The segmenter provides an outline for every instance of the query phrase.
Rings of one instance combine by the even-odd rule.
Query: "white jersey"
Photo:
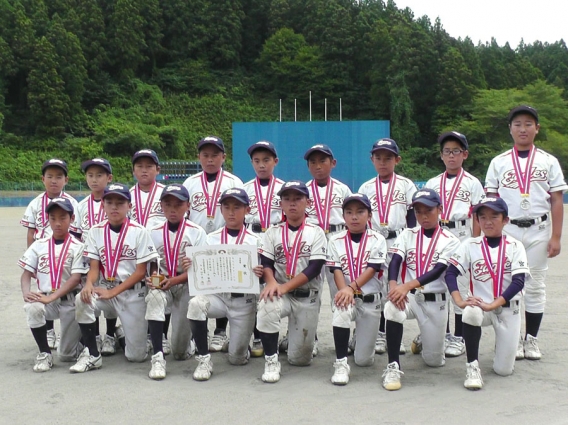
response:
[[[357,276],[350,276],[349,258],[347,254],[346,243],[348,230],[344,230],[333,236],[328,244],[326,267],[340,267],[346,279],[347,284],[354,281]],[[371,229],[367,229],[367,242],[364,250],[361,270],[364,272],[367,268],[368,264],[380,265],[384,267],[387,255],[387,246],[384,237]],[[364,294],[371,294],[380,292],[380,284],[378,278],[378,273],[375,274],[361,289]],[[359,252],[360,247],[360,243],[352,241],[351,244],[355,271],[358,266],[356,258]]]
[[[416,254],[416,245],[417,239],[421,234],[421,226],[415,226],[417,227],[404,229],[395,242],[389,250],[389,254],[393,255],[397,254],[403,258],[400,274],[400,279],[402,283],[416,279],[417,275]],[[460,240],[448,230],[441,228],[441,232],[434,251],[430,264],[426,265],[425,272],[429,271],[438,263],[447,264],[452,255],[456,252],[460,244]],[[442,275],[440,278],[425,285],[423,293],[443,293],[448,290]],[[422,253],[423,261],[432,238],[425,236],[423,238],[423,251]]]
[[[146,223],[141,223],[138,214],[135,194],[135,190],[138,186],[138,183],[130,189],[132,207],[129,215],[130,219],[139,223],[148,229],[151,229],[165,221],[165,217],[161,207],[160,197],[165,186],[162,184],[156,182],[156,189],[151,200],[150,198],[150,192],[145,192],[140,190],[140,201],[143,213],[146,215]],[[148,207],[150,212],[146,212]]]
[[[204,172],[198,173],[186,179],[183,184],[188,190],[190,197],[190,220],[204,228],[207,233],[214,231],[223,227],[225,222],[220,211],[220,205],[218,201],[222,193],[226,190],[234,187],[243,188],[243,182],[236,176],[224,170],[220,170],[223,174],[221,182],[214,212],[214,218],[210,220],[207,216],[207,199],[204,193],[202,185],[202,176]],[[215,185],[215,181],[207,183],[207,193],[212,193]]]
[[[260,249],[261,243],[261,238],[256,234],[250,231],[245,228],[246,232],[242,244],[245,245],[250,245],[255,246]],[[206,245],[218,245],[222,244],[222,235],[224,227],[207,235],[206,240]],[[234,237],[227,233],[227,245],[236,244],[237,237]]]
[[[415,184],[409,179],[394,173],[393,177],[396,176],[396,181],[392,196],[392,201],[387,221],[389,230],[395,231],[406,227],[406,218],[407,212],[411,207],[413,194],[417,191]],[[371,224],[372,228],[376,228],[380,227],[380,222],[378,213],[377,194],[377,176],[362,184],[357,192],[367,195],[372,205],[372,213]],[[380,181],[383,198],[383,202],[386,197],[387,190],[389,185]]]
[[[475,296],[481,297],[485,302],[490,303],[496,298],[494,294],[493,281],[487,264],[484,258],[481,246],[483,236],[471,238],[463,242],[449,260],[450,264],[454,265],[462,275],[466,275],[469,271],[471,277],[470,282],[470,292]],[[508,288],[512,281],[512,277],[517,274],[523,273],[529,274],[529,270],[525,248],[522,243],[507,234],[505,246],[505,262],[503,286],[503,292]],[[491,248],[490,246],[489,252],[493,266],[493,270],[496,271],[499,247]],[[512,298],[515,299],[520,299],[523,294],[519,293]]]
[[[550,193],[560,191],[564,192],[568,190],[559,162],[555,157],[536,147],[536,152],[531,173],[529,195],[530,208],[525,210],[520,207],[522,199],[512,160],[514,149],[509,150],[493,158],[488,169],[485,186],[487,193],[497,193],[508,204],[510,219],[536,218],[550,212]],[[525,170],[529,158],[519,158],[521,170]]]
[[[249,214],[246,215],[245,222],[250,224],[253,223],[260,223],[260,216],[258,210],[258,205],[256,197],[255,184],[256,178],[244,183],[244,188],[248,195],[250,200],[250,206],[251,210]],[[280,198],[277,194],[282,186],[285,182],[279,178],[275,178],[275,181],[273,195],[271,200],[270,219],[270,224],[276,224],[283,221],[283,214],[280,202]],[[268,190],[268,186],[261,186],[261,191],[263,199],[266,199]]]
[[[465,220],[471,217],[471,208],[478,203],[486,196],[481,182],[471,174],[464,170],[463,176],[460,185],[455,194],[449,215],[448,220],[452,221]],[[450,194],[454,191],[454,185],[457,181],[457,177],[446,179],[445,186],[445,194],[441,195],[441,183],[446,173],[442,173],[426,182],[425,187],[435,190],[441,197],[445,196],[447,202],[452,202],[452,200],[448,199]]]
[[[48,219],[48,215],[44,212],[50,200],[46,192],[44,192],[36,197],[28,204],[23,217],[20,222],[21,225],[25,227],[35,229],[34,239],[36,240],[47,237],[52,236],[52,231]],[[74,208],[75,219],[70,226],[69,231],[77,233],[80,232],[80,228],[78,219],[79,215],[77,210],[78,204],[76,200],[71,196],[64,192],[63,192],[58,196],[70,200]]]
[[[351,190],[348,186],[336,179],[331,178],[332,185],[331,202],[331,207],[329,220],[329,224],[334,225],[345,225],[342,208],[343,200],[352,194]],[[316,196],[312,185],[315,181],[311,180],[306,183],[312,201],[312,205],[306,209],[307,221],[312,224],[321,225],[324,223],[319,223],[315,205],[315,200]],[[328,207],[325,203],[329,188],[327,185],[322,187],[318,186],[319,199],[323,208]]]
[[[81,201],[79,203],[77,209],[78,219],[78,223],[80,227],[81,239],[82,243],[86,241],[91,225],[89,221],[89,204],[89,200],[93,195],[89,195]],[[97,201],[93,199],[93,207],[92,216],[94,221],[93,225],[103,221],[107,218],[103,208],[103,204],[102,200]]]
[[[324,231],[318,226],[309,223],[305,223],[295,270],[292,271],[293,276],[299,274],[307,267],[310,260],[326,260],[327,240]],[[286,256],[283,247],[282,231],[286,228],[286,223],[281,223],[268,229],[263,238],[259,252],[267,258],[274,261],[275,274],[275,278],[278,283],[282,284],[290,280],[286,276]],[[311,289],[316,289],[321,290],[323,281],[321,272],[314,279],[306,283],[304,287]],[[290,244],[294,243],[297,231],[288,230],[288,239]]]
[[[18,261],[18,265],[23,269],[35,274],[40,292],[47,293],[52,293],[52,284],[50,275],[49,252],[49,247],[51,236],[34,241]],[[66,258],[65,258],[60,282],[61,286],[75,273],[86,274],[89,270],[88,263],[83,256],[83,244],[72,236],[70,236],[71,239]],[[55,263],[59,261],[64,243],[55,245]]]
[[[137,264],[148,262],[159,257],[149,232],[141,225],[134,221],[129,220],[127,229],[119,259],[116,276],[117,283],[122,282],[132,275],[136,268]],[[100,267],[101,281],[107,277],[106,272],[108,264],[105,252],[105,229],[107,222],[103,222],[92,227],[87,238],[84,249],[84,255],[89,258],[100,261]],[[110,230],[112,248],[116,246],[119,233]]]
[[[174,242],[177,234],[181,229],[181,226],[184,226],[184,233],[181,242],[178,257],[177,275],[184,273],[181,264],[181,259],[186,256],[185,252],[187,247],[205,245],[206,239],[206,234],[203,228],[188,220],[184,220],[176,232],[168,231],[168,236],[170,241],[170,245],[173,249]],[[160,267],[160,273],[167,276],[168,272],[165,255],[164,246],[164,227],[168,226],[167,221],[163,222],[149,231],[152,240],[159,255]]]

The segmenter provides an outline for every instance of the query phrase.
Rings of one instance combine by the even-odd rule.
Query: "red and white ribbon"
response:
[[[461,184],[464,174],[463,167],[455,178],[453,187],[449,192],[448,196],[446,196],[446,183],[448,179],[448,175],[447,170],[442,176],[440,186],[440,192],[443,210],[442,208],[441,219],[444,223],[450,221],[451,213],[452,208]]]
[[[295,275],[298,260],[301,246],[301,242],[305,224],[304,221],[298,230],[292,246],[290,248],[288,235],[289,229],[288,222],[282,227],[282,234],[283,250],[285,255],[286,261],[286,277],[291,280]]]
[[[348,267],[349,268],[350,280],[353,281],[361,275],[363,271],[363,265],[365,256],[365,252],[368,238],[367,231],[364,232],[359,243],[359,245],[357,253],[357,257],[354,257],[353,252],[351,233],[348,231],[345,238],[345,245]]]
[[[243,244],[245,236],[246,236],[246,227],[243,225],[238,234],[234,243],[238,245]],[[221,236],[221,244],[228,244],[228,238],[229,236],[228,231],[226,226],[225,226],[222,231]]]
[[[135,204],[135,208],[136,216],[138,223],[145,227],[147,223],[149,215],[156,192],[158,184],[154,182],[153,186],[149,193],[146,201],[146,205],[142,205],[141,195],[141,191],[139,186],[137,183],[134,189]]]
[[[512,159],[514,170],[517,180],[521,196],[526,197],[529,195],[532,169],[536,154],[536,148],[533,146],[530,151],[528,157],[526,166],[524,172],[521,168],[519,157],[519,152],[516,146],[514,146],[512,154]]]
[[[482,238],[481,249],[486,265],[491,276],[493,284],[493,290],[494,298],[497,298],[502,295],[503,289],[504,274],[506,259],[505,253],[506,249],[506,236],[502,234],[497,253],[497,262],[495,270],[491,258],[490,249],[486,237]]]
[[[325,232],[329,232],[330,224],[330,215],[332,198],[333,190],[333,182],[331,178],[328,181],[326,188],[327,189],[323,206],[319,193],[319,188],[314,178],[311,184],[312,188],[312,192],[314,196],[314,206],[316,213],[317,218],[320,225]]]
[[[53,292],[60,288],[65,260],[67,256],[71,242],[71,238],[68,233],[61,249],[59,257],[56,260],[56,248],[55,239],[51,236],[48,247],[49,268],[52,291]]]
[[[167,222],[165,223],[163,229],[163,233],[164,253],[167,271],[170,278],[176,276],[177,272],[180,248],[184,233],[186,227],[184,222],[181,222],[177,231],[175,235],[173,246],[171,245],[169,231]]]
[[[392,198],[394,190],[396,183],[396,175],[393,173],[390,179],[387,187],[386,196],[383,202],[382,182],[380,181],[380,177],[377,177],[375,181],[376,196],[377,202],[377,210],[379,218],[379,222],[381,226],[388,226],[388,219],[392,202]]]
[[[263,232],[270,227],[271,209],[271,205],[276,181],[275,177],[271,176],[267,189],[266,199],[263,198],[262,193],[262,187],[259,178],[257,177],[254,182],[254,186],[256,197],[257,208],[259,216],[260,222],[261,227]]]
[[[223,176],[223,170],[220,170],[217,175],[215,181],[211,196],[208,191],[208,184],[207,177],[205,172],[202,173],[201,179],[201,183],[204,195],[206,199],[206,211],[208,219],[212,219],[215,217],[216,207],[217,201],[219,197],[220,189]]]
[[[112,242],[110,224],[107,222],[105,226],[104,235],[104,242],[105,244],[104,249],[106,264],[105,263],[106,275],[106,280],[114,282],[117,271],[118,265],[121,255],[125,238],[129,224],[129,220],[125,219],[119,232],[115,248],[112,247]]]
[[[421,228],[417,236],[415,250],[416,248],[415,258],[416,256],[416,276],[417,278],[421,276],[428,271],[434,255],[439,237],[441,233],[441,229],[438,225],[431,239],[423,259],[423,248],[424,230],[425,229]]]

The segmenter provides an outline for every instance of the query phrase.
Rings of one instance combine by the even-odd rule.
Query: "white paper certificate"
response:
[[[256,246],[248,245],[224,245],[195,246],[186,248],[186,256],[192,260],[192,267],[188,270],[189,292],[191,296],[230,292],[236,293],[259,294],[259,278],[253,273],[253,268],[258,265],[258,252]]]

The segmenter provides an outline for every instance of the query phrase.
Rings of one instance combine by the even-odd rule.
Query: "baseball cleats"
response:
[[[317,338],[314,342],[314,343],[312,351],[312,357],[316,357],[318,355],[319,351],[318,345],[318,341]]]
[[[274,383],[280,380],[281,365],[278,359],[278,354],[275,354],[271,356],[265,356],[265,367],[264,372],[261,378],[263,382],[270,383]]]
[[[60,336],[56,334],[54,329],[51,329],[47,331],[47,335],[48,345],[50,349],[54,349],[55,350],[58,348],[60,340]]]
[[[264,354],[264,349],[262,343],[260,339],[254,339],[252,344],[251,353],[251,357],[262,357]]]
[[[158,352],[152,356],[151,361],[151,370],[149,373],[149,378],[156,380],[163,380],[166,376],[166,362],[162,352]]]
[[[212,374],[213,370],[213,363],[211,359],[211,354],[207,354],[202,356],[197,354],[196,358],[198,362],[198,365],[193,374],[193,379],[197,381],[204,381],[209,380]]]
[[[471,390],[477,390],[481,389],[483,385],[483,382],[477,359],[474,361],[466,364],[467,369],[466,374],[466,378],[464,383],[464,387]]]
[[[102,356],[100,355],[97,357],[90,355],[89,348],[85,347],[78,359],[75,365],[71,366],[69,370],[73,373],[83,373],[95,369],[99,369],[102,365]]]
[[[460,356],[465,353],[465,343],[462,337],[452,335],[451,333],[447,333],[445,339],[445,355],[448,357],[456,357]]]
[[[523,343],[524,351],[524,358],[530,360],[540,360],[542,355],[539,348],[537,344],[537,338],[531,335],[527,334],[526,339]]]
[[[165,334],[163,334],[162,345],[163,354],[166,355],[172,354],[171,353],[171,345]]]
[[[102,351],[103,341],[102,337],[101,335],[97,335],[96,338],[97,349],[100,353]]]
[[[386,333],[379,331],[377,335],[377,336],[375,344],[375,353],[379,354],[383,354],[385,353],[387,349],[386,342]]]
[[[115,338],[109,335],[105,335],[104,339],[102,342],[102,346],[100,350],[100,354],[104,356],[110,356],[115,354],[116,352],[116,342]]]
[[[414,354],[420,354],[422,351],[422,345],[421,338],[421,334],[418,334],[414,339],[411,344],[411,352]]]
[[[524,339],[523,341],[522,336],[519,337],[518,345],[515,358],[516,360],[520,360],[525,358],[524,343]]]
[[[404,373],[400,370],[397,362],[393,362],[388,364],[386,369],[384,371],[382,376],[383,380],[383,386],[386,390],[393,391],[401,389],[401,377]]]
[[[288,349],[288,335],[286,335],[279,343],[279,353],[286,353]]]
[[[219,352],[224,351],[225,353],[228,349],[229,338],[227,336],[225,331],[222,331],[218,334],[214,334],[210,341],[209,348],[209,352]]]
[[[36,359],[35,363],[33,367],[33,371],[39,373],[49,371],[53,366],[53,358],[51,353],[41,352],[36,358]]]
[[[337,359],[334,364],[335,371],[331,378],[331,382],[336,385],[344,385],[348,384],[349,380],[350,371],[350,367],[347,361],[346,357],[342,359]]]

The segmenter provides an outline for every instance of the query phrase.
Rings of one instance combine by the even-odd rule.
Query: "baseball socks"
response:
[[[479,347],[482,331],[481,326],[474,326],[464,323],[463,324],[463,337],[465,341],[467,361],[466,366],[466,378],[464,382],[464,387],[471,390],[477,390],[482,388],[483,382],[478,362]]]
[[[149,378],[156,380],[160,380],[166,378],[166,362],[164,359],[162,340],[164,325],[164,321],[148,320],[148,326],[153,349],[153,354],[151,358],[151,369],[149,373]]]
[[[401,376],[403,373],[400,369],[399,354],[400,356],[400,345],[402,341],[403,331],[403,325],[404,324],[392,321],[386,321],[386,334],[387,348],[389,363],[383,373],[383,386],[386,390],[393,391],[401,389]]]
[[[193,379],[199,381],[205,381],[210,379],[213,371],[213,363],[211,360],[207,338],[208,333],[207,320],[190,320],[190,325],[192,333],[196,346],[197,356],[195,357],[198,362],[198,365],[193,374]]]
[[[349,381],[350,369],[347,360],[350,332],[350,328],[344,328],[333,326],[333,332],[336,354],[336,360],[334,364],[334,373],[331,379],[331,382],[336,385],[346,385]]]
[[[171,353],[171,345],[167,337],[169,330],[170,323],[171,319],[171,313],[166,313],[165,315],[165,319],[163,328],[162,349],[162,350],[165,356]]]
[[[98,350],[96,339],[96,322],[85,324],[79,323],[82,335],[82,339],[85,347],[78,359],[76,364],[70,367],[70,372],[75,373],[81,373],[100,368],[102,365],[102,357]]]

